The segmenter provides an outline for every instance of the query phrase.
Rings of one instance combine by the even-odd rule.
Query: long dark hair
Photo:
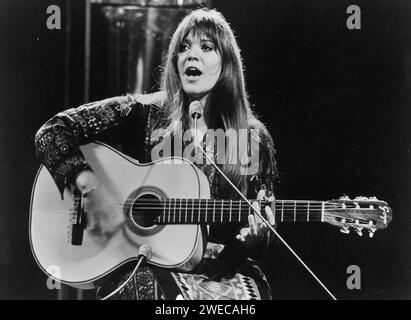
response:
[[[185,38],[192,32],[196,35],[204,35],[213,41],[221,57],[222,67],[220,77],[209,95],[208,125],[215,129],[220,128],[224,130],[232,129],[236,130],[253,128],[262,130],[264,134],[268,134],[264,126],[254,115],[250,107],[245,85],[244,73],[240,50],[232,30],[222,14],[214,10],[198,9],[187,15],[178,26],[172,37],[164,63],[161,85],[161,90],[165,93],[164,108],[165,114],[168,119],[168,128],[172,133],[174,124],[179,122],[183,123],[183,129],[188,129],[189,123],[188,100],[183,90],[177,67],[177,54]],[[236,151],[228,149],[228,156],[222,169],[230,178],[235,183],[245,192],[247,187],[246,178],[240,171],[240,165],[238,160]],[[222,185],[226,185],[222,179]]]

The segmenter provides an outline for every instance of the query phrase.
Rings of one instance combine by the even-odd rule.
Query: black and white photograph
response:
[[[128,300],[163,301],[148,311],[152,316],[255,315],[259,300],[410,300],[411,292],[411,2],[403,0],[51,0],[0,0],[0,175],[1,179],[0,250],[0,300]],[[173,300],[204,301],[195,308],[184,301],[173,307]]]

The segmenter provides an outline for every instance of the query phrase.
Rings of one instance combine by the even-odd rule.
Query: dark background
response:
[[[346,194],[352,197],[359,195],[375,196],[389,202],[395,217],[387,229],[378,233],[371,239],[353,234],[345,235],[330,225],[282,225],[277,229],[336,296],[343,299],[411,299],[411,247],[410,188],[411,96],[411,3],[407,1],[363,1],[291,0],[273,1],[215,0],[212,5],[222,12],[235,30],[243,55],[249,94],[257,112],[265,122],[275,140],[281,179],[278,189],[278,199],[331,199]],[[0,4],[0,168],[1,185],[0,196],[0,299],[54,299],[57,293],[47,289],[45,276],[36,265],[31,252],[28,235],[28,222],[31,187],[39,164],[35,157],[33,138],[40,125],[57,112],[82,103],[82,46],[72,46],[72,62],[70,78],[65,73],[66,14],[64,1],[42,1],[2,0]],[[326,293],[283,246],[277,243],[273,245],[264,269],[277,299],[328,299]],[[47,30],[46,25],[46,8],[55,3],[62,9],[63,30]],[[346,29],[346,9],[351,3],[360,6],[362,13],[362,30]],[[346,286],[348,265],[358,265],[361,269],[361,290],[348,290]],[[72,23],[74,28],[81,29],[83,13],[80,9]],[[82,34],[73,34],[72,43],[83,43]],[[70,97],[65,90],[67,80],[70,84]]]

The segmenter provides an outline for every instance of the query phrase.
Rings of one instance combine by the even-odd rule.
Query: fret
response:
[[[310,201],[308,201],[307,208],[307,222],[309,222],[309,215],[310,205]]]
[[[181,223],[181,209],[182,211],[181,206],[182,202],[182,198],[180,198],[179,211],[179,223]]]
[[[239,200],[239,207],[238,218],[238,222],[242,221],[241,220],[241,206],[242,208],[241,204],[241,200]]]
[[[214,201],[213,206],[213,222],[215,222],[215,207],[216,201],[215,199],[214,199],[213,203]]]
[[[191,218],[191,222],[193,222],[194,207],[194,199],[192,199],[192,211]]]
[[[171,208],[171,200],[169,200],[169,204],[168,215],[168,221],[170,224],[170,220]]]
[[[185,211],[185,221],[183,222],[187,222],[187,218],[188,208],[188,199],[185,199],[186,206]]]
[[[251,213],[251,207],[249,204],[248,209],[248,215],[252,214]]]
[[[284,200],[282,200],[281,215],[281,222],[285,221],[283,220],[284,212]]]
[[[208,199],[206,199],[205,214],[205,222],[207,222],[207,215],[208,203]]]
[[[325,203],[326,202],[322,201],[321,214],[321,222],[324,222],[324,217],[325,207]]]
[[[231,222],[232,214],[232,200],[230,200],[230,209],[229,218],[229,222]]]
[[[224,200],[222,200],[221,211],[221,222],[223,222],[223,212],[224,204]]]
[[[294,199],[294,222],[296,222],[296,207],[297,203]]]
[[[174,224],[175,222],[175,218],[176,210],[176,206],[177,198],[175,198],[174,201],[174,207],[173,220]]]
[[[196,222],[200,223],[200,219],[201,215],[200,213],[201,203],[201,199],[199,199],[198,202],[199,207],[198,208],[198,221]]]
[[[160,217],[160,221],[158,222],[164,222],[166,218],[166,203],[165,201],[167,200],[164,200],[163,205],[163,215],[164,216]]]

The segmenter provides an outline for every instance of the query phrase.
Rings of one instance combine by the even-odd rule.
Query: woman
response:
[[[186,16],[177,28],[171,40],[165,65],[160,92],[149,95],[123,96],[87,104],[58,114],[47,122],[38,132],[35,139],[38,157],[51,173],[61,193],[67,188],[76,188],[85,195],[85,209],[87,213],[87,232],[98,241],[105,242],[123,223],[122,213],[116,211],[107,194],[80,151],[79,146],[97,140],[108,143],[141,162],[151,162],[153,149],[166,139],[176,139],[179,130],[193,129],[189,106],[194,101],[199,101],[204,108],[203,116],[198,121],[199,134],[203,148],[208,151],[206,138],[201,139],[201,135],[208,129],[237,130],[258,130],[258,135],[250,135],[250,139],[257,141],[259,147],[258,170],[252,176],[241,171],[241,163],[234,158],[232,140],[228,140],[225,162],[219,166],[241,191],[250,198],[254,198],[262,183],[268,192],[272,192],[277,173],[272,139],[263,124],[254,117],[246,93],[240,52],[231,28],[219,12],[200,8]],[[266,225],[250,214],[249,225],[234,224],[210,226],[209,240],[202,262],[190,273],[160,271],[167,274],[180,298],[189,299],[271,299],[271,293],[267,280],[254,260],[262,257],[269,238]],[[134,299],[176,298],[165,293],[165,286],[150,266],[140,269],[136,276],[115,298]],[[239,199],[238,195],[211,164],[199,160],[196,165],[205,173],[209,181],[212,198]],[[123,282],[129,275],[124,273],[104,286],[100,293],[102,297]],[[265,212],[270,223],[274,224],[273,214],[267,206]],[[165,129],[166,134],[159,136],[159,129]]]

